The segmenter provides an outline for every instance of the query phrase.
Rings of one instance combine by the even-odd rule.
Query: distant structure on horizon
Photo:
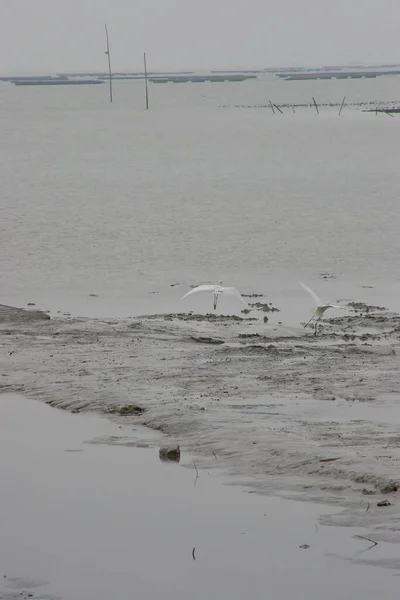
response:
[[[154,71],[148,72],[148,78],[151,83],[209,83],[242,82],[247,80],[256,79],[269,75],[285,81],[314,80],[331,80],[373,78],[385,76],[395,76],[400,75],[400,65],[394,63],[371,67],[359,64],[347,65],[327,65],[313,68],[296,66],[288,67],[267,67],[263,69],[215,69],[207,71]],[[20,86],[46,85],[50,86],[65,85],[91,85],[100,84],[109,79],[109,73],[101,71],[87,71],[85,72],[62,72],[52,75],[0,76],[0,82],[10,82]],[[145,73],[141,71],[130,72],[126,71],[114,72],[112,78],[114,82],[128,80],[140,80],[145,78]]]
[[[153,83],[202,83],[209,82],[207,83],[222,82],[239,82],[251,79],[257,79],[257,75],[249,75],[228,73],[224,75],[195,75],[181,76],[183,75],[175,76],[166,76],[150,77],[149,80]]]
[[[370,70],[367,68],[347,70],[344,67],[343,70],[333,70],[325,68],[318,70],[306,70],[294,72],[290,71],[275,73],[276,77],[289,81],[301,80],[346,79],[374,78],[384,76],[392,76],[400,74],[400,70],[396,70],[380,69]]]

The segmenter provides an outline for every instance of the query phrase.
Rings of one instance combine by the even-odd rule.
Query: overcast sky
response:
[[[142,52],[146,50],[150,69],[211,68],[255,68],[279,65],[332,64],[362,61],[373,63],[400,61],[400,0],[126,0],[0,0],[0,73],[57,71],[94,69],[103,70],[107,66],[104,51],[104,23],[108,23],[114,70],[136,70],[142,67]]]

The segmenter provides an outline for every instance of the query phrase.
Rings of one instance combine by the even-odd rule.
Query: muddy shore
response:
[[[380,307],[349,305],[346,314],[322,320],[319,335],[315,339],[312,329],[270,327],[262,322],[262,315],[237,317],[175,314],[111,320],[77,318],[49,318],[44,313],[3,307],[0,312],[1,368],[0,392],[17,392],[71,412],[96,411],[107,414],[118,422],[141,424],[162,432],[188,452],[196,454],[201,468],[222,467],[258,492],[332,503],[348,508],[350,516],[340,515],[338,525],[355,518],[360,525],[370,524],[374,505],[387,497],[392,505],[383,512],[375,508],[377,525],[384,519],[387,537],[397,540],[395,503],[400,482],[399,471],[400,418],[398,414],[400,316]],[[123,438],[114,442],[123,445]]]

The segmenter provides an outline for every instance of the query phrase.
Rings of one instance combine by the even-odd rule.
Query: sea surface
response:
[[[150,86],[150,110],[145,112],[143,82],[114,82],[114,103],[108,101],[108,86],[20,87],[0,84],[0,184],[0,302],[24,307],[29,301],[41,308],[84,316],[125,316],[182,310],[181,296],[195,283],[221,282],[238,287],[243,292],[262,292],[286,310],[286,322],[299,323],[298,303],[308,316],[311,302],[297,284],[299,278],[326,294],[376,301],[390,300],[392,310],[400,310],[398,257],[400,252],[400,172],[398,166],[400,116],[362,112],[358,103],[393,105],[400,100],[400,78],[396,76],[365,80],[280,82],[271,76],[239,83],[205,84],[154,84]],[[275,114],[267,106],[270,99],[277,104],[311,104]],[[319,116],[311,105],[313,95],[319,104],[338,104],[346,97],[346,104],[339,118],[338,107],[321,107]],[[184,309],[210,306],[185,304]]]
[[[115,82],[113,103],[109,102],[107,85],[68,87],[18,87],[0,83],[0,392],[19,394],[73,412],[97,411],[125,427],[141,425],[161,431],[168,442],[179,443],[183,452],[194,457],[201,472],[221,468],[230,480],[242,483],[249,492],[334,504],[341,509],[328,524],[366,528],[375,544],[399,542],[398,515],[400,445],[399,426],[400,374],[400,179],[399,162],[400,114],[363,112],[363,108],[400,106],[400,77],[339,81],[277,81],[272,75],[242,83],[150,85],[150,110],[144,111],[144,82]],[[248,312],[233,298],[221,297],[215,314],[209,295],[180,299],[191,287],[205,282],[237,287],[246,297]],[[317,334],[301,326],[310,318],[313,303],[298,281],[313,286],[322,298],[342,305],[325,314]],[[13,310],[2,305],[28,308],[31,312]],[[347,101],[340,117],[338,111],[344,95]],[[271,112],[270,100],[284,111]],[[311,102],[314,96],[319,106],[319,115]],[[112,438],[111,445],[127,440]]]

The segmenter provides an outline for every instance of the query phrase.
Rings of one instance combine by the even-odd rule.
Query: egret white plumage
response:
[[[218,299],[219,295],[227,295],[235,297],[239,300],[245,305],[248,305],[246,303],[237,289],[233,287],[225,287],[218,285],[207,284],[198,286],[186,293],[181,299],[187,298],[189,296],[202,292],[211,292],[213,295],[213,301],[214,311],[217,307]]]
[[[323,302],[315,292],[310,288],[303,283],[299,282],[303,289],[307,291],[313,299],[316,305],[316,307],[311,318],[303,327],[307,327],[312,320],[316,317],[315,325],[315,329],[314,334],[317,335],[317,329],[318,323],[327,309],[330,308],[336,308],[340,309],[344,307],[333,304],[329,302]]]

